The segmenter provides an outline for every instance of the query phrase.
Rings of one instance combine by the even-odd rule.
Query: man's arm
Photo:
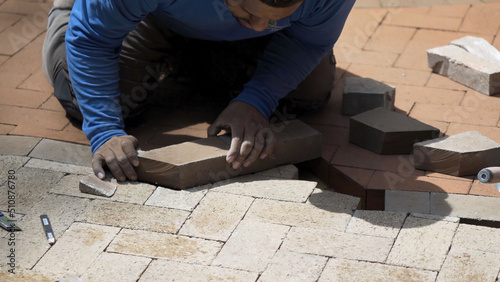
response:
[[[120,93],[119,84],[119,55],[123,39],[148,13],[156,9],[158,5],[159,0],[143,0],[139,1],[127,0],[77,0],[72,10],[71,16],[66,35],[66,44],[68,67],[73,89],[78,100],[79,106],[84,118],[83,125],[83,130],[90,142],[93,154],[93,165],[94,171],[100,178],[104,178],[103,164],[107,164],[115,177],[120,180],[136,177],[132,165],[138,165],[138,160],[135,149],[137,145],[137,139],[126,135],[122,118],[122,111],[119,100]]]
[[[209,135],[214,135],[221,129],[231,129],[233,138],[227,159],[229,163],[233,162],[233,168],[238,169],[241,165],[250,166],[258,157],[263,158],[269,155],[274,145],[265,142],[274,142],[274,135],[270,132],[267,120],[278,104],[279,100],[297,87],[332,48],[339,37],[348,15],[354,4],[354,0],[339,1],[327,0],[318,0],[317,4],[305,1],[304,5],[317,5],[316,11],[295,22],[289,27],[276,33],[271,40],[258,64],[255,74],[247,84],[242,92],[217,119],[209,129]],[[248,115],[237,114],[244,110]],[[238,129],[235,135],[234,129]]]

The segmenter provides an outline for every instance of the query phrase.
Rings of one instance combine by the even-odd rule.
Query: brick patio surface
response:
[[[331,100],[321,112],[298,117],[323,134],[322,158],[299,166],[300,180],[291,167],[253,174],[182,191],[136,182],[120,183],[114,197],[106,198],[79,193],[78,181],[92,172],[90,148],[78,122],[70,121],[55,98],[41,68],[41,52],[51,1],[0,0],[0,211],[16,219],[23,232],[9,233],[0,228],[0,281],[51,281],[64,277],[79,277],[84,281],[202,281],[206,280],[271,281],[500,281],[500,195],[493,185],[480,183],[475,177],[458,177],[414,169],[413,155],[379,155],[348,142],[349,118],[341,115],[343,80],[351,75],[372,78],[396,87],[396,111],[440,129],[444,136],[474,130],[500,143],[500,97],[484,95],[432,72],[427,65],[426,50],[468,35],[483,37],[500,50],[500,1],[487,0],[439,1],[400,0],[358,0],[335,47],[338,66],[336,85]],[[207,136],[206,129],[218,114],[215,110],[201,107],[185,107],[167,112],[152,105],[139,122],[129,127],[127,132],[138,137],[141,148],[146,150]],[[40,219],[41,214],[49,215],[57,242],[52,246],[47,243]],[[8,213],[9,205],[15,208],[14,214]]]

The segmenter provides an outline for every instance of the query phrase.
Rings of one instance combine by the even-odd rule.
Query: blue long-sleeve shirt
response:
[[[235,100],[245,102],[254,106],[268,118],[281,99],[294,89],[312,70],[326,53],[331,49],[338,38],[355,0],[306,0],[291,16],[277,21],[275,26],[259,32],[241,26],[231,14],[223,0],[77,0],[72,11],[66,35],[66,49],[70,78],[84,118],[83,130],[90,142],[93,152],[113,136],[125,135],[119,100],[119,56],[122,42],[126,35],[136,27],[145,16],[151,13],[168,28],[181,35],[198,39],[218,41],[231,41],[262,36],[275,33],[260,60],[254,75]]]

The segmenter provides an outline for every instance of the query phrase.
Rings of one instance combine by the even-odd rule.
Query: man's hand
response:
[[[226,158],[227,162],[232,164],[233,169],[237,169],[242,166],[247,167],[254,163],[258,158],[263,159],[271,155],[276,142],[275,136],[271,129],[267,120],[256,108],[249,104],[239,101],[235,101],[230,104],[218,117],[214,123],[208,129],[208,136],[216,136],[222,129],[230,130],[232,134],[232,138],[231,145]]]
[[[124,181],[128,179],[133,180],[137,180],[137,175],[134,168],[139,165],[139,159],[137,153],[138,140],[134,137],[129,135],[117,136],[113,137],[100,146],[94,153],[92,161],[92,165],[95,175],[101,179],[105,178],[104,166],[106,165],[114,176],[119,181]]]

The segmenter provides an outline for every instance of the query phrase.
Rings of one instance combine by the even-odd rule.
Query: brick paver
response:
[[[162,258],[177,261],[208,265],[215,257],[222,247],[222,243],[203,239],[180,236],[170,234],[135,230],[123,229],[113,242],[108,246],[107,251],[111,252],[142,256],[153,258]]]
[[[426,269],[429,270],[439,271],[445,259],[447,254],[457,227],[459,223],[420,218],[411,215],[406,221],[404,225],[387,260],[389,264]]]

